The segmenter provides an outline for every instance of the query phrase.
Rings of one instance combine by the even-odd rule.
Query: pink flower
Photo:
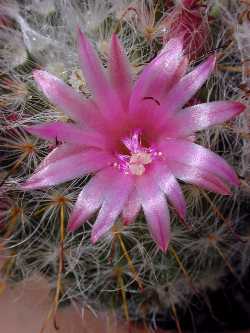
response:
[[[182,108],[204,83],[213,70],[216,58],[213,55],[191,72],[185,75],[188,63],[182,54],[182,43],[180,39],[172,39],[152,62],[146,66],[133,86],[128,61],[116,35],[112,36],[108,67],[108,72],[104,71],[91,44],[83,34],[79,31],[78,40],[81,67],[93,97],[87,100],[61,81],[47,72],[38,70],[34,72],[34,78],[48,99],[62,110],[72,119],[72,123],[53,122],[29,127],[27,131],[44,139],[58,140],[64,142],[54,149],[43,161],[36,171],[23,186],[24,189],[34,189],[58,184],[91,173],[93,177],[82,190],[74,207],[68,226],[70,231],[74,231],[99,209],[98,215],[92,229],[92,239],[94,243],[110,229],[120,214],[125,224],[133,222],[142,207],[152,236],[163,252],[167,249],[170,237],[170,220],[166,197],[175,208],[181,219],[185,219],[186,207],[181,188],[176,179],[195,184],[209,190],[225,195],[230,194],[228,184],[237,186],[239,182],[234,171],[223,159],[212,152],[192,142],[190,138],[195,132],[216,124],[224,122],[242,112],[245,107],[237,102],[213,102]]]

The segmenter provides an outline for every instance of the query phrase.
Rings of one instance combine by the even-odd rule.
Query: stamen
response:
[[[129,154],[117,154],[118,162],[116,162],[112,165],[127,174],[130,174],[140,176],[144,174],[146,170],[146,166],[150,164],[153,160],[162,156],[162,152],[157,152],[155,148],[151,147],[143,147],[141,140],[141,130],[135,130],[131,136],[124,139],[122,141],[126,147],[129,151]]]
[[[144,164],[142,165],[150,164],[152,162],[152,158],[150,153],[143,152],[139,152],[139,153],[132,154],[130,159],[130,163],[133,164]]]
[[[144,174],[145,170],[145,168],[143,164],[129,164],[129,170],[131,173],[132,174],[138,176],[142,176],[140,175]]]

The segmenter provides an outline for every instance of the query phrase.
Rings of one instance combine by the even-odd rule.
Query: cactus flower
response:
[[[109,231],[119,216],[128,224],[134,221],[138,213],[142,209],[154,240],[162,251],[166,251],[170,238],[170,219],[167,201],[174,207],[181,219],[185,219],[186,210],[185,199],[177,179],[200,186],[205,189],[224,195],[230,194],[229,185],[240,185],[236,173],[221,157],[191,140],[195,132],[226,121],[242,112],[245,107],[238,102],[223,101],[199,104],[189,107],[184,107],[204,83],[215,67],[215,57],[211,56],[193,70],[187,74],[187,60],[183,55],[183,44],[180,38],[171,39],[155,59],[145,67],[133,85],[129,64],[117,35],[112,35],[107,71],[103,68],[92,45],[83,33],[79,31],[78,40],[80,63],[85,79],[92,93],[91,98],[86,99],[63,82],[47,72],[39,70],[34,71],[34,79],[48,99],[65,113],[73,121],[69,122],[50,122],[27,127],[28,132],[47,140],[57,140],[62,143],[48,154],[34,173],[23,185],[23,189],[29,190],[56,185],[87,174],[92,174],[91,178],[79,194],[69,221],[68,229],[73,232],[98,210],[97,218],[92,228],[92,242],[95,243],[101,236]]]

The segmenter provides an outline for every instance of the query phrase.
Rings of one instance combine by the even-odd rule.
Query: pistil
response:
[[[162,155],[162,153],[157,151],[152,147],[144,147],[141,142],[141,133],[139,130],[135,130],[131,136],[124,139],[122,141],[126,147],[129,151],[129,154],[117,154],[118,161],[112,165],[127,174],[131,174],[136,176],[140,176],[144,174],[146,170],[146,166],[152,163],[152,161]]]

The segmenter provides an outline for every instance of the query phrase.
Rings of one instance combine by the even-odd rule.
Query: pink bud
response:
[[[172,38],[177,37],[182,37],[184,44],[184,49],[190,60],[195,59],[204,52],[205,46],[208,41],[209,37],[209,29],[208,20],[204,12],[204,6],[201,5],[199,0],[182,0],[182,4],[175,6],[166,18],[165,23],[166,32],[164,36],[164,43]]]
[[[13,25],[10,19],[6,16],[0,13],[0,28],[7,27],[11,27]]]

